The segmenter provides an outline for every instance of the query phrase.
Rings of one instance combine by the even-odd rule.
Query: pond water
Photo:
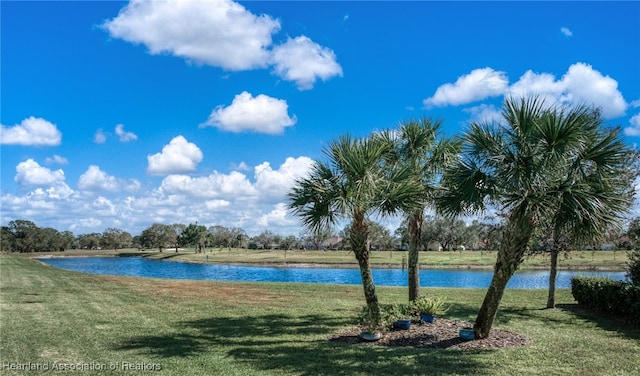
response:
[[[323,283],[330,284],[361,284],[359,269],[326,268],[261,267],[190,263],[152,260],[136,257],[119,258],[115,257],[66,257],[64,258],[43,258],[39,261],[58,268],[95,274],[116,275],[176,279],[231,281]],[[486,270],[461,270],[425,269],[420,272],[421,287],[484,288],[489,286],[493,272]],[[519,271],[512,277],[507,287],[526,289],[548,289],[548,271]],[[407,271],[399,269],[373,269],[375,285],[386,286],[407,286]],[[600,276],[618,280],[624,280],[626,272],[617,272],[559,271],[557,279],[557,288],[570,288],[570,281],[573,276]]]

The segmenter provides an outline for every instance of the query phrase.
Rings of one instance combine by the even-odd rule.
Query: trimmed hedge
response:
[[[636,286],[630,283],[619,281],[615,281],[608,278],[598,277],[573,277],[571,280],[571,289],[574,299],[582,306],[597,311],[627,318],[636,322],[640,322],[640,286]]]

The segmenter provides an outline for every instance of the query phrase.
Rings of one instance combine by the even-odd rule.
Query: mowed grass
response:
[[[339,265],[349,264],[358,267],[353,252],[345,251],[251,250],[243,249],[215,248],[205,250],[205,252],[196,254],[192,249],[180,249],[177,253],[172,249],[165,249],[162,253],[156,252],[147,256],[157,258],[167,258],[179,261],[222,263],[297,263]],[[491,268],[496,262],[496,251],[453,251],[451,252],[420,252],[420,264],[422,268]],[[625,270],[628,259],[627,251],[574,251],[559,257],[559,267],[566,269],[600,269]],[[370,253],[372,267],[402,267],[403,259],[406,266],[407,252],[395,251],[375,251]],[[522,269],[533,268],[549,268],[549,256],[544,254],[537,254],[528,257],[523,261]]]
[[[567,375],[638,375],[640,371],[640,329],[609,319],[596,317],[577,308],[568,290],[558,290],[558,309],[545,310],[546,290],[507,290],[495,326],[528,336],[533,343],[526,347],[495,350],[452,350],[348,345],[328,341],[329,337],[354,324],[354,319],[364,301],[361,286],[275,283],[238,283],[99,276],[59,270],[28,258],[2,255],[0,260],[0,373],[4,375],[36,373],[10,368],[46,366],[50,371],[67,367],[100,368],[85,370],[80,374],[245,375]],[[446,297],[451,305],[447,318],[472,321],[485,293],[480,289],[422,289],[422,294]],[[378,288],[382,303],[406,301],[406,288]]]

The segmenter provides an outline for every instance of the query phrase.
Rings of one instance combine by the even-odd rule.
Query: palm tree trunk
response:
[[[548,293],[547,308],[555,308],[555,291],[556,285],[557,267],[559,251],[555,248],[551,250],[550,265],[549,286]]]
[[[488,337],[499,306],[508,282],[511,276],[505,268],[496,264],[496,269],[480,310],[476,318],[476,321],[474,326],[475,338],[480,339]]]
[[[364,219],[364,215],[354,215],[354,219],[351,226],[350,239],[351,246],[359,265],[366,303],[372,314],[375,324],[379,324],[380,320],[380,311],[379,304],[369,260],[370,256],[367,244],[368,234],[368,230],[367,225]]]
[[[477,317],[474,325],[475,339],[488,338],[502,298],[508,282],[522,261],[528,245],[532,232],[532,228],[529,224],[528,218],[515,218],[511,217],[503,233],[503,241],[500,246],[494,268],[494,274]]]
[[[409,301],[414,301],[420,296],[419,261],[419,255],[421,235],[421,231],[423,219],[422,211],[413,214],[409,219],[408,225],[409,229],[410,241],[408,251],[409,255],[408,260],[408,279]]]
[[[367,255],[363,257],[357,257],[361,275],[365,298],[367,305],[371,311],[376,322],[378,324],[380,315],[379,303],[376,291],[372,273],[369,263],[368,250]]]

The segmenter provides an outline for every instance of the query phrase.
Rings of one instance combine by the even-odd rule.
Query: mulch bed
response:
[[[488,350],[501,348],[526,346],[531,343],[529,338],[506,330],[492,329],[489,338],[479,340],[465,341],[459,338],[459,330],[465,327],[471,327],[472,323],[439,318],[433,323],[412,323],[410,330],[395,330],[387,332],[380,340],[373,342],[364,341],[358,336],[362,331],[363,327],[354,327],[336,334],[329,339],[331,341],[364,346],[397,346],[427,348],[458,349],[479,349]]]

